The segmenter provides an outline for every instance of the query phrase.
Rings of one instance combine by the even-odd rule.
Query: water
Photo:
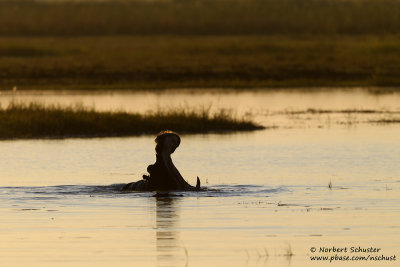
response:
[[[317,91],[295,91],[279,90],[275,91],[255,90],[250,91],[246,90],[241,91],[224,89],[225,90],[172,90],[155,92],[139,91],[72,91],[4,91],[0,92],[0,103],[4,106],[11,101],[38,101],[44,103],[50,103],[73,104],[80,103],[86,106],[94,107],[98,110],[124,110],[132,112],[142,112],[159,107],[192,106],[210,106],[215,109],[222,108],[233,109],[239,113],[263,111],[301,110],[309,108],[324,109],[353,109],[357,108],[368,109],[395,109],[399,111],[400,94],[371,94],[360,88],[343,89],[339,88],[335,89],[330,88],[326,90],[322,89]]]
[[[319,252],[319,247],[381,247],[380,253],[336,253],[340,256],[397,256],[400,245],[399,203],[400,177],[400,125],[367,123],[368,119],[383,116],[397,116],[399,95],[371,95],[361,92],[336,91],[316,93],[250,92],[235,93],[208,92],[195,96],[188,92],[174,93],[169,95],[136,93],[86,95],[26,94],[3,94],[0,98],[2,104],[14,98],[25,101],[33,98],[46,102],[74,103],[79,98],[86,104],[92,101],[97,109],[123,109],[143,111],[157,104],[179,105],[196,99],[199,105],[212,101],[213,106],[237,108],[238,112],[245,113],[251,108],[257,119],[268,126],[272,119],[278,128],[248,133],[230,134],[184,135],[180,146],[173,155],[173,161],[184,177],[193,185],[198,175],[206,190],[199,192],[174,192],[169,195],[156,195],[152,192],[140,193],[123,193],[118,189],[125,183],[138,180],[155,158],[153,136],[122,138],[70,139],[60,140],[22,140],[0,141],[0,208],[2,216],[0,223],[0,266],[123,266],[317,266],[325,265],[346,266],[396,266],[399,261],[337,261],[333,263],[310,260],[311,255],[332,256],[336,254]],[[299,117],[285,114],[286,110],[305,110],[309,108],[390,110],[391,114],[353,114],[350,120],[347,114],[306,114]]]

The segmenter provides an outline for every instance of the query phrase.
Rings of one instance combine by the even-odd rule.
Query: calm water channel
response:
[[[172,91],[160,93],[102,92],[93,94],[64,92],[2,92],[0,102],[3,107],[11,101],[37,101],[45,103],[75,104],[80,103],[98,110],[126,110],[132,112],[144,112],[156,108],[171,108],[179,106],[209,106],[213,109],[230,108],[239,115],[252,116],[256,121],[272,128],[250,133],[183,135],[181,145],[173,155],[173,160],[183,176],[193,185],[198,175],[207,190],[200,192],[176,192],[169,196],[156,197],[153,193],[122,193],[118,190],[123,183],[138,180],[155,159],[153,135],[137,137],[51,140],[0,140],[0,266],[271,266],[398,266],[400,254],[400,124],[395,122],[400,116],[400,94],[375,95],[359,90],[322,91],[316,92],[270,92],[260,91],[244,92],[210,91],[199,93],[188,91]],[[351,252],[351,247],[380,248],[378,252],[369,251]],[[321,250],[332,248],[347,248],[347,252],[325,252]],[[328,256],[328,260],[313,261],[311,256]],[[397,261],[379,260],[381,256],[390,257],[395,256]],[[369,257],[369,261],[357,258],[342,260],[346,257]],[[379,123],[382,118],[394,123]],[[329,258],[337,256],[331,264]],[[322,109],[326,112],[311,112]]]

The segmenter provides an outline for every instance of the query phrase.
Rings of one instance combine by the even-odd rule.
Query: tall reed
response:
[[[213,113],[208,109],[180,108],[176,109],[160,110],[143,114],[122,112],[98,112],[93,109],[78,105],[71,106],[49,105],[48,106],[36,102],[24,103],[11,102],[7,107],[0,107],[0,138],[4,139],[21,138],[49,138],[84,137],[127,136],[145,134],[155,134],[160,131],[168,129],[181,133],[197,133],[256,130],[264,128],[251,121],[235,117],[233,113],[225,110],[220,110]]]

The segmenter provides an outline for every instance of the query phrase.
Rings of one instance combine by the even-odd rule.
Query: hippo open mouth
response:
[[[126,184],[122,189],[124,191],[168,191],[172,190],[193,191],[200,190],[200,181],[198,176],[196,186],[192,186],[186,182],[172,162],[171,155],[180,144],[180,137],[175,133],[171,131],[163,131],[157,135],[155,140],[156,144],[155,150],[156,152],[156,162],[153,164],[148,166],[147,169],[149,175],[143,175],[143,179],[136,182]]]

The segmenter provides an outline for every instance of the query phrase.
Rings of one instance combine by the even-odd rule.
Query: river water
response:
[[[397,266],[400,243],[400,123],[379,123],[380,119],[396,120],[399,116],[400,94],[374,95],[355,89],[312,92],[264,91],[206,91],[201,93],[188,91],[172,91],[155,93],[133,92],[100,92],[93,94],[72,92],[27,92],[1,93],[0,100],[2,107],[11,101],[39,101],[44,103],[81,104],[92,106],[98,110],[127,110],[133,112],[143,112],[156,108],[183,106],[209,106],[213,109],[228,108],[240,115],[251,116],[269,129],[248,133],[183,135],[181,145],[173,155],[173,161],[187,181],[194,185],[196,176],[200,177],[205,190],[201,192],[175,192],[169,195],[156,195],[152,193],[123,193],[119,191],[122,184],[140,179],[147,166],[155,161],[154,136],[114,138],[44,140],[0,140],[0,209],[2,214],[0,224],[0,266],[7,266],[208,266],[366,266]],[[333,262],[312,260],[311,256],[326,256],[335,258]],[[370,251],[352,252],[351,248],[376,248],[377,252]],[[324,252],[333,247],[347,249],[340,252]],[[379,260],[382,255],[387,258],[396,255],[396,261]],[[352,256],[370,257],[366,261]],[[322,110],[330,112],[312,112],[312,110]]]

